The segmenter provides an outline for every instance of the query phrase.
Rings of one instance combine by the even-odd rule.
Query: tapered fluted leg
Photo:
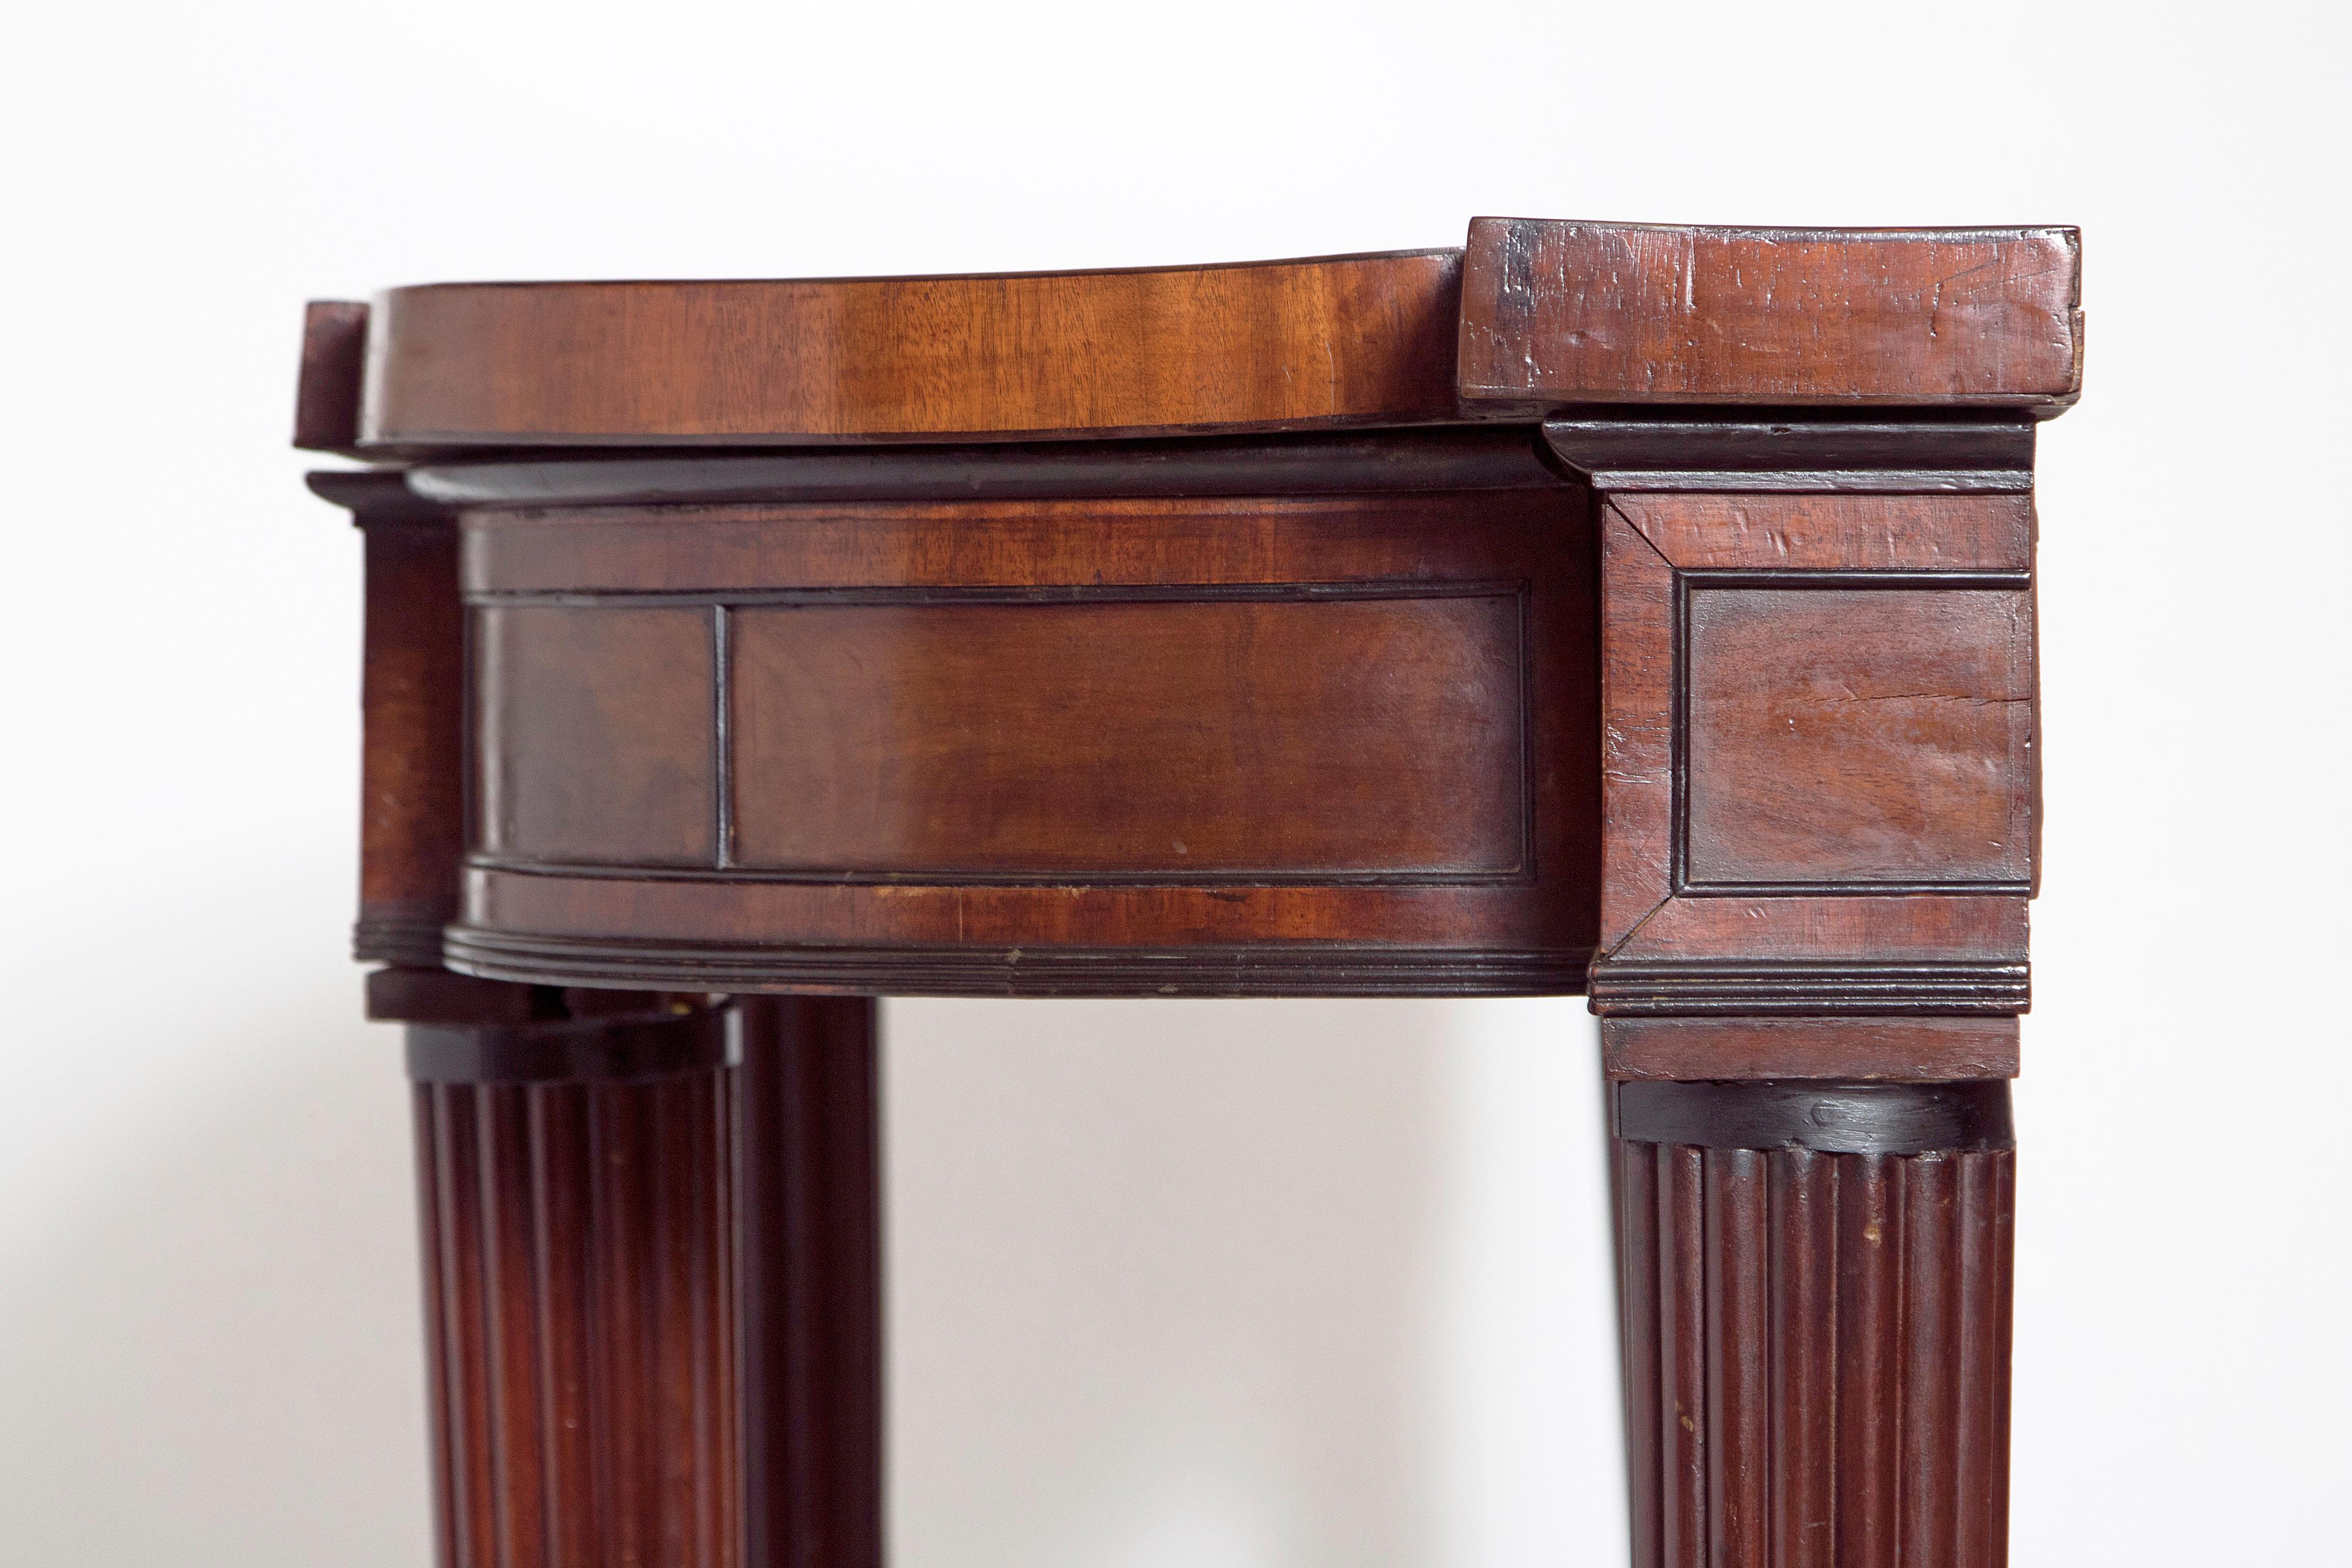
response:
[[[2005,1082],[1958,1084],[1624,1083],[1614,1088],[1634,1563],[1640,1568],[1995,1568],[2006,1560],[2009,1342],[2013,1158]]]
[[[646,1010],[499,1024],[412,1024],[408,1040],[415,1103],[440,1558],[446,1568],[640,1565],[644,1568],[873,1568],[878,1562],[880,1364],[872,1003],[754,1000],[715,1007],[645,998]]]

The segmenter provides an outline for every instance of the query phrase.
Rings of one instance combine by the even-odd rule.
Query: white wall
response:
[[[420,1564],[428,1552],[404,1103],[393,1030],[362,1025],[344,951],[355,796],[356,544],[286,448],[300,302],[403,282],[488,277],[819,275],[1219,260],[1456,243],[1472,214],[1804,224],[2077,222],[2085,231],[2089,392],[2042,441],[2049,838],[2021,1119],[2015,1554],[2020,1564],[2343,1561],[2347,1226],[2332,1134],[2351,1086],[2343,997],[2345,423],[2343,23],[2315,7],[1687,5],[994,7],[42,5],[7,29],[0,402],[6,449],[5,1092],[0,1092],[0,1563]],[[1493,1568],[1615,1558],[1621,1550],[1592,1031],[1574,1002],[1496,1004],[901,1004],[889,1013],[896,1533],[903,1563]]]

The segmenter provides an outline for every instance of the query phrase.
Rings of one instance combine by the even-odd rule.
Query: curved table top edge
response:
[[[314,303],[306,326],[296,445],[383,460],[491,448],[839,445],[1237,434],[1535,420],[1557,410],[1593,407],[1980,410],[2052,416],[2080,395],[2079,234],[2063,227],[1861,230],[1717,228],[1482,217],[1462,247],[1191,267],[835,279],[446,284],[388,290],[373,304]]]

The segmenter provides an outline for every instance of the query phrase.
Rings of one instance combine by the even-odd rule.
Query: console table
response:
[[[2010,1118],[2039,825],[2032,476],[2035,429],[2079,392],[2078,236],[2069,228],[1792,232],[1478,219],[1459,248],[1210,267],[853,280],[435,286],[310,307],[296,444],[369,462],[310,476],[362,528],[366,563],[360,956],[373,1017],[404,1021],[416,1126],[439,1550],[447,1567],[872,1568],[883,1559],[874,996],[1588,995],[1610,1080],[1634,1562],[1642,1565],[1998,1565],[2005,1557],[2013,1149]]]

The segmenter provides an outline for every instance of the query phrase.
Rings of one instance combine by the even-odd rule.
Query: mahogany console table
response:
[[[2078,236],[2070,229],[1790,232],[1487,219],[1458,248],[1227,267],[971,277],[427,287],[310,308],[297,444],[378,464],[311,476],[363,529],[367,564],[360,955],[373,1017],[405,1020],[417,1132],[441,1560],[451,1568],[560,1564],[871,1568],[882,1560],[874,996],[1589,995],[1612,1084],[1634,1560],[1645,1565],[1997,1565],[2005,1556],[2014,1075],[2037,840],[2033,435],[2079,392]]]

